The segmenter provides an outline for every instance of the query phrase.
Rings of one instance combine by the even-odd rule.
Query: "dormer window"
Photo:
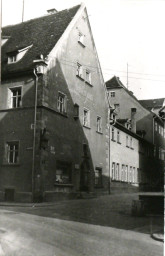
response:
[[[18,50],[7,53],[8,55],[8,64],[14,63],[18,61],[23,58],[23,57],[26,53],[32,46],[32,45],[29,46],[25,48],[22,48]]]
[[[17,54],[12,54],[14,55],[8,56],[8,61],[9,65],[11,63],[13,63],[17,61]]]
[[[7,42],[10,37],[11,36],[2,36],[1,42],[1,46],[2,46]]]

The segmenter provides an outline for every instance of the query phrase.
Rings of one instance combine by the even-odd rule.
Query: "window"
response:
[[[79,116],[79,105],[78,104],[74,104],[74,117],[76,120]]]
[[[115,92],[113,91],[111,91],[110,94],[111,97],[115,97]]]
[[[71,177],[72,167],[71,163],[59,161],[57,161],[56,170],[56,179],[55,183],[60,184],[70,184],[71,182]]]
[[[159,130],[158,129],[158,125],[156,121],[155,122],[155,131]]]
[[[161,134],[161,126],[159,124],[158,128],[159,126],[159,134]]]
[[[128,182],[128,165],[126,165],[125,170],[125,181]]]
[[[161,148],[159,146],[159,159],[161,159]]]
[[[85,37],[80,31],[78,34],[78,41],[81,45],[85,46],[84,42],[85,40],[84,41]]]
[[[10,52],[6,53],[8,54],[8,64],[14,63],[19,61],[19,60],[23,58],[23,57],[26,53],[33,45],[29,45],[31,46],[28,46],[24,48],[18,49],[15,51]]]
[[[121,174],[121,181],[124,181],[124,175],[125,169],[125,165],[122,165]]]
[[[83,125],[86,127],[90,127],[90,111],[88,109],[84,109],[83,116]]]
[[[95,172],[95,185],[100,187],[101,185],[102,187],[102,169],[98,167],[96,167]]]
[[[91,83],[91,72],[88,70],[87,69],[85,75],[86,73],[86,83],[87,81],[90,85]]]
[[[114,104],[115,109],[116,113],[119,113],[120,111],[120,104]]]
[[[112,140],[115,141],[115,129],[113,127],[111,131],[112,133]]]
[[[129,138],[127,134],[126,139],[126,146],[129,147]]]
[[[19,142],[17,141],[13,141],[11,142],[7,142],[7,163],[12,164],[17,164],[19,160]]]
[[[120,131],[118,129],[117,134],[117,142],[120,143]]]
[[[132,172],[132,182],[135,183],[135,167],[133,167]]]
[[[87,157],[88,155],[88,146],[85,142],[83,145],[83,157]]]
[[[154,144],[154,157],[156,157],[156,146]]]
[[[132,148],[132,137],[130,137],[130,148]]]
[[[163,137],[163,127],[161,127],[161,134]]]
[[[77,63],[77,75],[78,77],[83,78],[83,68],[81,64],[79,63]]]
[[[100,133],[102,132],[102,118],[99,116],[97,116],[97,132],[101,132]]]
[[[113,161],[112,166],[112,180],[115,180],[115,163]]]
[[[131,184],[132,180],[132,166],[130,166],[129,177],[129,181]]]
[[[22,97],[22,87],[13,87],[15,88],[10,88],[9,91],[9,107],[14,108],[16,108],[20,107],[22,102],[21,103]]]
[[[115,174],[116,180],[120,180],[120,175],[119,171],[120,173],[119,167],[119,163],[117,163],[116,166],[116,176]]]
[[[17,61],[17,54],[13,54],[13,55],[8,56],[8,63],[10,63],[8,64],[13,63]]]
[[[60,92],[58,94],[57,108],[60,113],[66,113],[66,95]]]

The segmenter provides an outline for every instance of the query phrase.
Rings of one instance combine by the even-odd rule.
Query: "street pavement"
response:
[[[58,202],[53,205],[49,205],[41,206],[33,205],[29,207],[14,207],[0,206],[0,255],[11,256],[84,256],[142,256],[163,256],[163,243],[152,239],[150,233],[149,219],[145,217],[144,218],[130,216],[131,202],[137,195],[123,195],[121,196],[107,196],[85,200],[77,200]]]

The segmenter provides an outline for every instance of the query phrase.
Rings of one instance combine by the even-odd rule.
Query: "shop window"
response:
[[[72,167],[71,163],[61,161],[57,161],[56,170],[56,183],[59,184],[69,184],[71,183],[71,179]]]

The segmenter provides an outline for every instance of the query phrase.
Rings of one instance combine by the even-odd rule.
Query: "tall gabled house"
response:
[[[0,200],[15,201],[47,201],[66,196],[73,197],[83,191],[90,192],[100,189],[107,190],[108,176],[107,145],[107,103],[105,87],[86,9],[83,4],[78,6],[19,24],[2,28],[3,43],[2,48],[2,82],[0,88],[0,156]]]

